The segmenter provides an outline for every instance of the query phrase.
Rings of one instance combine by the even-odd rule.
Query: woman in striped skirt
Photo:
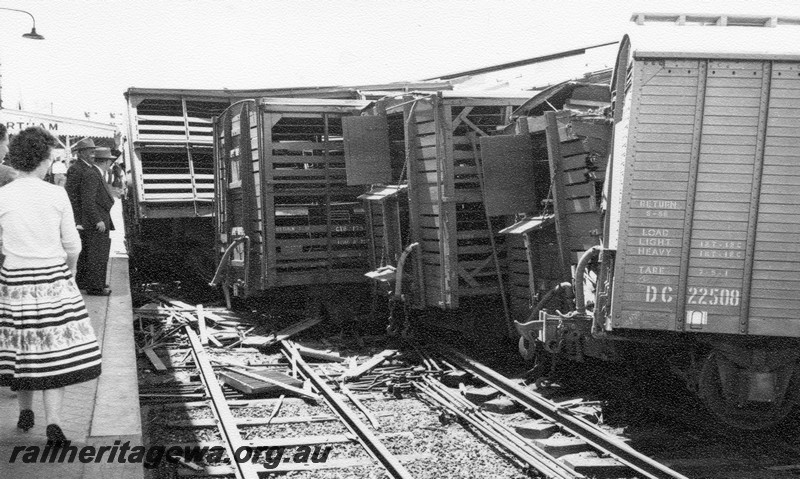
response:
[[[59,425],[65,386],[93,379],[99,376],[101,369],[100,350],[81,295],[73,279],[81,246],[70,203],[64,189],[43,181],[52,161],[52,149],[57,143],[54,137],[41,128],[31,127],[15,136],[10,145],[7,163],[19,172],[16,179],[0,189],[0,222],[5,260],[0,270],[0,386],[9,386],[18,393],[20,412],[18,427],[26,432],[35,425],[32,408],[33,391],[43,390],[47,438],[49,442],[61,443],[67,441]]]

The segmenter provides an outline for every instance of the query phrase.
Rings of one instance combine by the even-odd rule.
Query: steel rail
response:
[[[548,479],[577,479],[585,477],[566,467],[549,454],[543,453],[519,436],[511,432],[484,414],[473,405],[468,409],[465,405],[461,404],[462,409],[458,407],[460,401],[454,398],[451,393],[431,380],[426,379],[424,384],[413,382],[414,386],[444,408],[462,419],[507,450],[519,460],[525,463]]]
[[[475,360],[450,347],[441,352],[452,362],[541,416],[558,424],[570,433],[584,440],[597,449],[613,457],[620,462],[646,477],[654,479],[688,479],[687,477],[665,466],[635,450],[617,438],[610,435],[585,419],[573,415],[553,402],[524,388]]]
[[[413,477],[410,473],[400,462],[380,441],[357,416],[336,394],[331,388],[302,358],[297,350],[287,340],[282,340],[281,344],[285,351],[297,368],[311,383],[318,391],[328,405],[338,414],[349,430],[357,436],[360,442],[371,455],[384,466],[392,477],[398,479],[409,479]]]
[[[223,392],[217,380],[212,366],[198,336],[188,324],[183,326],[189,341],[193,357],[200,373],[200,377],[209,394],[211,402],[211,408],[218,422],[218,426],[237,479],[259,479],[258,470],[250,460],[240,462],[235,459],[235,453],[240,448],[246,446],[240,435],[235,419],[230,410]],[[268,472],[265,468],[262,472]]]

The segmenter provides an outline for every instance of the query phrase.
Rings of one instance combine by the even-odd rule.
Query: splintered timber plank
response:
[[[286,390],[294,392],[302,391],[302,396],[307,396],[308,392],[298,388],[302,387],[302,382],[298,380],[279,372],[263,369],[246,371],[236,368],[230,368],[230,371],[223,371],[218,374],[223,382],[237,390],[247,394],[259,394]]]
[[[198,308],[183,302],[161,295],[158,299],[172,305],[177,308],[181,308],[187,312],[196,312]],[[206,319],[210,319],[216,323],[221,322],[231,322],[207,309],[204,309],[203,312]]]
[[[323,320],[320,316],[315,318],[310,318],[297,323],[282,330],[275,335],[270,337],[260,336],[254,336],[243,339],[242,346],[259,347],[265,347],[276,343],[313,326]]]
[[[152,348],[147,347],[142,350],[158,372],[159,371],[166,371],[167,368]]]
[[[371,358],[362,364],[353,368],[349,369],[343,373],[340,379],[346,381],[356,379],[382,363],[387,359],[396,354],[397,350],[384,350]]]
[[[307,357],[342,363],[347,361],[347,359],[342,357],[337,353],[333,353],[329,351],[325,351],[313,349],[294,342],[294,346],[303,357]]]

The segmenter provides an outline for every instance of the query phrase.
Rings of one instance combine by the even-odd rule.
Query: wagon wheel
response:
[[[705,360],[699,378],[699,393],[709,410],[722,422],[730,426],[741,429],[752,430],[766,429],[776,425],[788,415],[792,407],[792,402],[788,401],[783,397],[774,403],[739,406],[724,396],[718,366],[718,361],[728,361],[724,357],[720,357],[716,352],[712,352]],[[795,383],[795,377],[790,382]]]

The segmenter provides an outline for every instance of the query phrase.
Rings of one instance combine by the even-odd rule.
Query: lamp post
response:
[[[36,40],[42,40],[45,38],[36,32],[35,22],[35,18],[31,13],[24,10],[14,9],[10,8],[0,7],[0,10],[12,11],[17,12],[24,13],[30,16],[32,20],[33,24],[31,32],[23,34],[22,37],[24,38]],[[0,109],[2,109],[2,74],[0,71]]]

